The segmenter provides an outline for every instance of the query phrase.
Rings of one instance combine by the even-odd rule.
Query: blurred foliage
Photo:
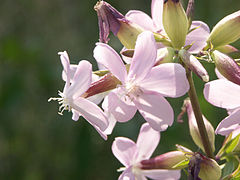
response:
[[[64,113],[63,117],[57,114],[57,103],[47,103],[48,97],[57,96],[57,90],[62,88],[64,84],[61,79],[61,73],[62,67],[57,52],[67,50],[72,63],[76,63],[81,59],[86,59],[93,63],[96,70],[96,64],[92,54],[95,44],[98,40],[98,29],[96,13],[93,9],[96,1],[62,0],[16,0],[1,0],[0,13],[0,138],[0,179],[14,180],[19,179],[29,180],[64,179],[91,179],[98,180],[117,179],[119,173],[115,170],[122,166],[112,154],[110,145],[116,136],[125,136],[136,140],[139,129],[143,121],[141,116],[137,115],[135,119],[127,123],[118,124],[106,143],[85,120],[81,119],[77,122],[71,121],[71,113]],[[239,0],[203,0],[196,2],[195,19],[204,21],[211,27],[225,16],[239,9]],[[161,141],[154,155],[175,149],[174,144],[179,143],[196,151],[199,149],[192,143],[185,116],[183,125],[176,123],[165,132],[161,133]],[[222,118],[226,116],[226,111],[212,106],[203,99],[202,93],[203,83],[196,77],[196,81],[203,112],[215,127]],[[108,1],[123,14],[132,9],[138,9],[150,14],[150,0],[137,0]],[[183,98],[169,99],[175,110],[175,115],[179,114]],[[115,49],[120,50],[121,46],[117,39],[111,35],[111,44]],[[215,78],[213,65],[205,65],[211,74],[211,80]],[[217,150],[223,138],[218,136]],[[236,47],[240,47],[239,43],[236,43]]]

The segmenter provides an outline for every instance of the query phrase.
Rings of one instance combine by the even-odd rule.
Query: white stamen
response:
[[[125,168],[127,167],[119,167],[121,168],[117,169],[117,172],[121,172],[127,169]]]
[[[54,98],[56,97],[52,98],[49,98],[48,101],[49,102],[53,100],[54,101],[58,101],[59,105],[60,105],[58,111],[59,111],[58,113],[59,115],[63,115],[63,111],[66,110],[71,111],[72,108],[71,107],[69,104],[69,100],[65,97],[64,93],[63,93],[59,91],[58,90],[58,95],[61,97]]]

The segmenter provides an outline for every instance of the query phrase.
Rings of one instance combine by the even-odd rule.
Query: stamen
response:
[[[127,169],[125,168],[127,167],[119,167],[121,168],[117,169],[117,172],[121,172]]]
[[[48,102],[53,101],[58,101],[59,106],[60,105],[58,109],[59,112],[58,113],[59,115],[63,115],[63,112],[66,110],[71,111],[72,108],[71,107],[69,104],[68,100],[64,95],[64,93],[63,93],[59,91],[58,90],[58,95],[61,97],[52,97],[48,99]]]

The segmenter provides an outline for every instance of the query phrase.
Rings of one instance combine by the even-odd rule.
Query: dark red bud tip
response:
[[[94,7],[94,8],[97,12],[98,18],[99,30],[100,42],[107,43],[109,39],[108,38],[109,32],[112,31],[115,36],[116,36],[120,28],[120,20],[124,19],[124,16],[109,4],[104,1],[99,1]]]

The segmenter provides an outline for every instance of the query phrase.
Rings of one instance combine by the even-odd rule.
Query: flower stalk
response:
[[[186,69],[186,73],[190,88],[188,92],[194,113],[197,123],[199,131],[201,137],[202,143],[204,147],[206,155],[210,158],[214,158],[213,151],[212,147],[209,140],[206,128],[203,120],[202,113],[200,107],[193,80],[192,76],[192,72],[187,68]]]

